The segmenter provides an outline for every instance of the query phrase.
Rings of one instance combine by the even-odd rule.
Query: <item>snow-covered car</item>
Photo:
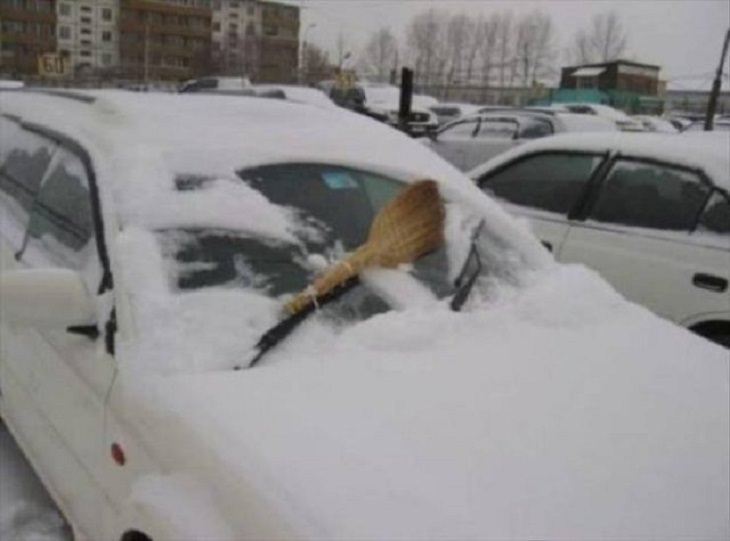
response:
[[[248,77],[214,76],[210,76],[190,80],[183,82],[179,88],[179,93],[191,93],[214,90],[231,91],[238,91],[250,89],[252,85]]]
[[[717,118],[713,122],[713,131],[722,132],[730,132],[730,120]],[[693,122],[684,128],[683,132],[698,132],[705,131],[705,121],[703,120]]]
[[[631,117],[641,123],[645,131],[656,133],[676,133],[680,132],[670,120],[656,116],[648,115],[634,115]]]
[[[573,131],[617,131],[614,124],[601,118],[578,114],[548,111],[524,110],[508,110],[477,115],[458,120],[443,127],[428,139],[422,139],[423,143],[445,159],[463,171],[468,171],[507,150],[529,141],[559,133]]]
[[[498,157],[469,173],[482,189],[502,201],[511,213],[528,218],[536,235],[560,262],[580,262],[598,271],[620,292],[630,300],[642,304],[662,316],[730,348],[730,195],[730,139],[726,137],[680,137],[662,134],[650,137],[640,134],[570,134],[534,142]]]
[[[252,86],[252,90],[256,93],[280,93],[283,98],[294,102],[303,103],[325,108],[334,108],[338,106],[320,89],[306,86],[265,84],[257,84]]]
[[[455,120],[460,118],[478,113],[481,107],[482,106],[471,104],[452,102],[440,102],[429,107],[429,110],[437,116],[439,126],[442,126]]]
[[[561,103],[550,106],[557,110],[565,111],[580,114],[592,115],[604,118],[614,123],[620,131],[637,132],[645,131],[642,123],[632,118],[622,111],[608,105],[589,103]]]
[[[385,118],[387,123],[393,126],[399,126],[400,88],[391,85],[372,83],[362,83],[359,87],[363,91],[365,99],[364,106],[373,116],[381,116]],[[409,133],[416,136],[431,133],[437,129],[439,124],[436,114],[429,110],[438,101],[428,96],[413,95],[412,99],[411,112],[407,122]]]
[[[622,538],[726,539],[729,532],[729,381],[727,351],[624,300],[595,273],[583,267],[557,265],[530,232],[453,167],[404,134],[356,114],[258,98],[67,91],[60,93],[7,92],[0,120],[0,333],[0,407],[5,421],[81,540],[429,539]],[[333,266],[346,280],[321,297],[319,273],[348,253],[348,263]],[[412,242],[431,251],[399,251]]]

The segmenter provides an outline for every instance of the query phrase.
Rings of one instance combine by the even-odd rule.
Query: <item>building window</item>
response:
[[[80,42],[82,46],[92,46],[91,40],[81,40]]]
[[[220,31],[221,30],[221,26],[219,22],[214,22],[212,26],[213,31],[216,32]]]
[[[87,5],[82,5],[80,9],[85,12],[89,12],[91,11],[91,7]]]
[[[81,17],[80,19],[81,23],[86,24],[90,24],[91,22],[91,18],[89,17]]]
[[[90,57],[91,56],[91,52],[88,50],[84,50],[80,51],[80,56],[86,57]]]
[[[232,0],[230,3],[230,7],[233,8],[238,8],[239,6],[239,2],[235,0]]]
[[[59,6],[59,14],[63,16],[69,16],[71,13],[71,7],[69,4],[65,3],[61,3]]]
[[[102,34],[102,41],[107,42],[111,42],[112,40],[112,32],[110,31],[103,31]]]
[[[104,53],[106,54],[102,54],[101,59],[103,65],[105,66],[109,66],[112,62],[112,55],[108,53]]]
[[[113,16],[113,13],[111,8],[103,8],[102,11],[102,19],[105,21],[111,21]]]
[[[71,37],[71,29],[67,26],[59,26],[59,39],[70,39]]]
[[[91,29],[87,28],[84,28],[80,29],[80,31],[81,34],[85,34],[87,35],[91,34]]]

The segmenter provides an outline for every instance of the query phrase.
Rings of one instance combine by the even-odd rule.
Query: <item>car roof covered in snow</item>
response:
[[[730,190],[730,137],[714,133],[712,137],[680,136],[673,134],[616,133],[579,133],[563,134],[539,139],[510,150],[479,166],[469,173],[470,177],[475,178],[520,156],[545,151],[577,151],[614,152],[633,157],[657,160],[682,166],[702,169],[718,187]]]

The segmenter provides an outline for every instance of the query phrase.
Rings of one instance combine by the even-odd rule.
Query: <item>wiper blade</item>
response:
[[[282,341],[303,321],[312,313],[321,307],[333,301],[337,300],[360,283],[359,277],[355,276],[347,280],[327,293],[316,298],[316,301],[309,304],[297,312],[284,319],[264,333],[258,341],[255,347],[256,353],[247,365],[248,369],[254,367],[266,353]],[[237,370],[242,369],[242,365],[238,365],[233,368]]]
[[[460,311],[468,298],[474,285],[482,270],[481,258],[478,250],[476,246],[476,242],[486,221],[481,220],[473,232],[469,252],[460,272],[454,282],[454,286],[458,288],[451,300],[450,306],[453,311]],[[474,270],[470,273],[468,271],[473,260],[475,266]]]

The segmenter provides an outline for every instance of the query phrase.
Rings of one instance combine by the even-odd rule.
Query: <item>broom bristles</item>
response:
[[[367,242],[350,255],[327,270],[305,291],[299,294],[286,304],[287,311],[292,314],[296,313],[312,302],[316,297],[326,294],[340,284],[360,273],[364,269],[371,266],[394,267],[401,264],[411,262],[439,247],[443,241],[444,208],[440,199],[436,182],[429,180],[424,180],[409,185],[382,208],[373,220]]]

